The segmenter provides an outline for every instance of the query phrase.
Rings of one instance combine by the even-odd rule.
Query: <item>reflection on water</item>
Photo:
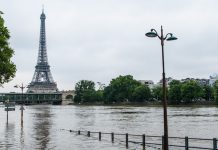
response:
[[[15,124],[13,123],[6,123],[5,128],[4,140],[2,144],[1,143],[2,147],[0,148],[5,149],[9,149],[13,147],[14,147],[14,142],[12,141],[15,141],[15,136],[14,138],[15,134]]]
[[[25,139],[24,134],[24,130],[23,123],[21,123],[20,137],[20,143],[21,149],[24,149],[25,147],[25,140],[24,142]]]
[[[34,143],[34,147],[33,148],[44,150],[44,149],[48,149],[48,145],[50,141],[51,137],[50,136],[50,131],[52,123],[52,115],[50,111],[50,107],[44,106],[37,106],[39,107],[34,107],[33,120],[33,125],[34,125],[32,129],[32,136],[34,140],[33,143]]]
[[[102,137],[103,141],[99,142],[96,137],[79,136],[62,129],[83,130],[122,133],[142,134],[153,135],[162,135],[163,131],[163,112],[161,107],[129,107],[113,106],[115,107],[107,106],[57,106],[47,105],[49,106],[40,105],[38,106],[26,106],[24,113],[24,124],[22,125],[20,121],[20,111],[17,106],[15,111],[9,113],[9,117],[8,124],[6,124],[6,113],[1,107],[0,112],[0,149],[7,150],[32,150],[36,149],[41,150],[46,150],[50,149],[55,150],[69,150],[73,149],[78,150],[98,150],[102,149],[107,150],[119,150],[125,149],[125,144],[121,141],[125,141],[125,139],[116,140],[115,144],[111,144],[110,139],[104,136]],[[168,108],[169,126],[169,136],[178,136],[182,137],[186,136],[204,138],[218,138],[218,130],[217,126],[218,122],[218,108],[214,107],[205,108],[173,107]],[[138,149],[138,147],[132,145],[131,149]]]

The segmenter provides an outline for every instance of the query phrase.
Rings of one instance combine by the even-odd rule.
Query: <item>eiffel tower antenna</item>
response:
[[[44,3],[42,6],[42,13],[44,13]]]
[[[44,5],[42,11],[40,18],[41,22],[40,32],[39,47],[38,54],[37,65],[35,66],[35,70],[31,83],[29,84],[27,92],[38,93],[53,93],[58,91],[57,86],[57,85],[54,81],[51,73],[50,68],[48,61],[47,52],[46,42],[45,21],[46,17],[44,13]]]

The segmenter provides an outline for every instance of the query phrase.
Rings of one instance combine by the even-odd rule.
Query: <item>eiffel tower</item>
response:
[[[35,67],[35,72],[32,79],[31,83],[28,86],[27,94],[28,93],[53,93],[58,91],[57,86],[58,85],[54,82],[50,69],[50,65],[49,67],[48,61],[46,45],[46,38],[45,25],[45,21],[46,17],[44,13],[44,10],[42,10],[42,13],[40,17],[41,21],[40,34],[39,47],[37,64]]]

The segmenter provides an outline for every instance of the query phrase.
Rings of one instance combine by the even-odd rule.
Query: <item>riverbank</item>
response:
[[[127,102],[123,103],[113,103],[109,104],[99,103],[71,103],[68,105],[74,105],[78,106],[76,105],[85,106],[125,106],[129,107],[127,106],[140,107],[142,106],[147,107],[162,107],[162,103],[158,102],[154,102],[138,103],[134,103]],[[168,104],[168,107],[218,107],[218,104],[214,103],[216,102],[200,102],[202,103],[197,102],[199,103],[183,104],[176,104],[178,105],[172,104]]]

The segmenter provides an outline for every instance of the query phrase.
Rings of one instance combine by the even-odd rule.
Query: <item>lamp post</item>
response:
[[[157,31],[155,29],[151,29],[151,31],[145,34],[148,37],[157,37],[161,40],[162,56],[162,70],[163,68],[162,77],[163,79],[162,80],[163,84],[162,82],[163,96],[163,108],[164,124],[164,150],[168,150],[169,149],[168,144],[168,129],[167,112],[167,102],[166,89],[166,85],[165,70],[164,53],[164,42],[165,40],[169,41],[176,40],[178,39],[172,35],[174,34],[170,33],[167,33],[164,37],[163,33],[163,29],[161,25],[161,35],[158,35]]]
[[[23,125],[23,109],[24,111],[23,103],[24,105],[23,98],[23,90],[28,86],[24,86],[22,82],[21,87],[20,85],[16,85],[13,87],[18,88],[20,88],[22,92],[22,99],[20,100],[22,100],[20,109],[21,111],[21,125]]]
[[[8,111],[9,99],[5,101],[7,108],[6,106],[7,116],[7,125],[8,123]]]

